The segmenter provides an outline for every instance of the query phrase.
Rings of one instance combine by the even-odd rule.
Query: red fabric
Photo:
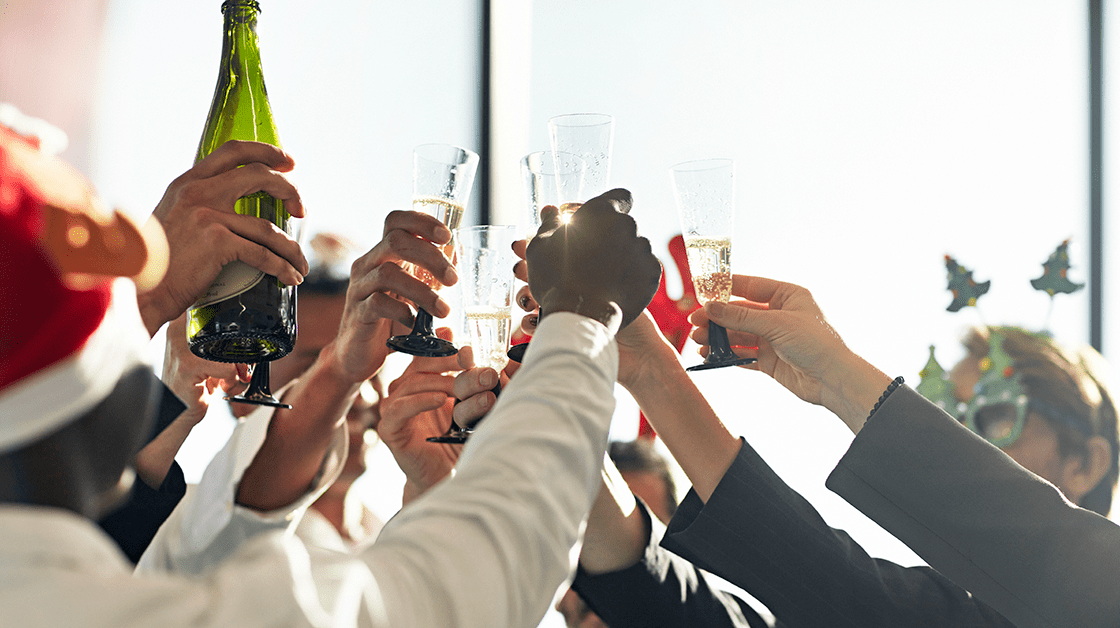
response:
[[[17,170],[7,156],[15,142],[27,142],[6,128],[0,127],[0,270],[0,390],[71,355],[81,348],[103,319],[110,300],[110,285],[106,282],[89,291],[74,291],[63,284],[48,254],[38,243],[42,228],[42,201],[29,190],[27,173]]]
[[[668,246],[670,254],[682,279],[683,291],[681,299],[675,300],[668,296],[664,271],[661,279],[659,287],[648,308],[662,333],[678,352],[682,351],[693,326],[687,321],[690,314],[701,307],[695,295],[695,291],[687,261],[683,235],[676,235],[670,241]],[[638,438],[654,439],[657,435],[643,413],[639,421]]]

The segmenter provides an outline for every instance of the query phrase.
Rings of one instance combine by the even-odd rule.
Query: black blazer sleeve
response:
[[[792,628],[825,626],[858,628],[1011,627],[1003,617],[930,568],[908,568],[871,557],[843,531],[831,529],[810,504],[783,481],[745,441],[740,452],[706,504],[691,490],[669,525],[661,545],[737,585],[762,602],[782,625]]]
[[[893,393],[866,424],[827,481],[827,486],[904,542],[933,567],[999,611],[1020,628],[1078,627],[1100,628],[1120,626],[1120,528],[1108,519],[1070,504],[1052,485],[1031,473],[913,391],[904,386]]]
[[[667,551],[658,545],[665,527],[650,516],[647,508],[638,500],[641,512],[651,533],[649,543],[641,560],[630,568],[594,576],[579,568],[571,586],[596,614],[611,628],[647,628],[654,626],[661,628],[769,628],[769,624],[746,602],[729,593],[713,587],[705,575],[689,562]]]

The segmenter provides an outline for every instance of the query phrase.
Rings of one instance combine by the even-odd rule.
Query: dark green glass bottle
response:
[[[277,279],[241,262],[234,262],[225,266],[209,290],[196,301],[189,313],[187,332],[192,352],[205,359],[222,362],[255,363],[270,361],[282,357],[291,351],[296,336],[295,287],[282,285]],[[224,37],[221,64],[213,101],[195,161],[201,160],[228,140],[252,140],[280,146],[263,78],[256,28],[260,7],[255,0],[228,0],[222,4]],[[289,217],[281,201],[263,192],[257,192],[236,201],[236,213],[256,216],[270,221],[290,234]]]

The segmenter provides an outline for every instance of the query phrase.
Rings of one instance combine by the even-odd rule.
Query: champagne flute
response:
[[[681,163],[671,167],[670,176],[681,224],[689,266],[698,300],[703,304],[713,301],[728,302],[731,292],[731,252],[734,211],[734,162],[729,159],[708,159]],[[754,363],[756,358],[740,358],[732,350],[725,328],[709,320],[709,354],[703,363],[685,369],[695,371]]]
[[[432,214],[454,233],[461,221],[469,198],[479,160],[478,155],[470,150],[446,144],[426,144],[414,148],[413,191],[413,210]],[[430,313],[418,306],[413,328],[409,334],[391,337],[387,342],[388,347],[407,354],[428,357],[442,357],[455,354],[457,350],[453,344],[436,336],[433,329],[433,319]],[[407,264],[404,269],[437,291],[441,285],[428,271],[413,264]],[[450,256],[454,246],[454,238],[443,247],[444,254]]]
[[[583,191],[586,169],[586,161],[574,154],[554,151],[538,151],[527,155],[521,159],[521,168],[523,187],[526,197],[528,236],[529,240],[535,235],[541,224],[541,210],[548,205],[556,206],[563,213],[569,214],[578,208],[584,198]],[[514,345],[509,349],[508,357],[517,362],[521,362],[528,343],[528,341]]]
[[[554,152],[575,154],[586,162],[584,193],[587,198],[592,198],[609,190],[610,171],[613,142],[614,120],[609,114],[587,113],[576,113],[556,116],[549,120],[548,125],[551,148]]]
[[[518,227],[514,225],[485,225],[458,229],[455,236],[458,267],[463,276],[460,285],[462,305],[468,329],[469,344],[472,348],[476,365],[501,371],[506,366],[512,322],[512,309],[515,280],[512,269],[516,259],[510,245],[518,236]],[[428,438],[428,442],[453,443],[464,443],[472,430],[468,428],[461,428],[453,421],[448,432],[441,436]],[[497,395],[501,389],[499,383],[492,391]]]

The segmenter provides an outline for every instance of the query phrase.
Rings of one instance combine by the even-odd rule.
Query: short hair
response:
[[[1004,337],[1003,349],[1013,361],[1014,368],[1022,377],[1022,382],[1028,396],[1053,408],[1077,428],[1041,413],[1058,436],[1060,454],[1064,457],[1078,456],[1087,461],[1088,456],[1087,441],[1093,436],[1102,436],[1111,446],[1110,467],[1100,483],[1082,498],[1080,506],[1106,516],[1111,508],[1114,493],[1120,473],[1120,441],[1116,407],[1104,379],[1106,365],[1102,356],[1091,347],[1084,346],[1074,349],[1061,346],[1049,334],[1032,332],[1013,326],[987,326],[971,328],[964,340],[969,360],[981,360],[988,355],[990,339],[994,332]]]
[[[644,472],[653,473],[661,477],[666,487],[666,500],[669,510],[669,517],[674,514],[678,504],[675,484],[668,460],[654,448],[652,439],[637,439],[629,441],[614,441],[610,443],[608,452],[612,461],[620,472]]]

